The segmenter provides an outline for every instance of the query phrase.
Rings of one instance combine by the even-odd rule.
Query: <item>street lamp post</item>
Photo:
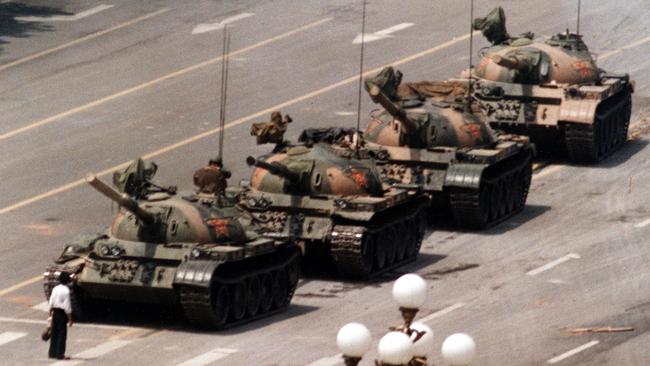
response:
[[[421,277],[415,274],[407,274],[400,277],[395,283],[392,290],[393,297],[397,303],[403,319],[403,324],[396,327],[391,327],[389,332],[382,337],[378,346],[378,359],[374,361],[376,366],[428,366],[427,358],[431,355],[434,346],[432,329],[423,323],[414,322],[415,316],[426,299],[427,288],[426,283]],[[357,323],[349,323],[342,327],[337,334],[337,344],[343,355],[345,366],[358,366],[364,354],[368,352],[372,343],[370,332],[364,325]],[[448,337],[443,343],[441,351],[444,360],[451,366],[468,366],[472,361],[476,351],[476,345],[471,337],[463,333],[457,333]]]

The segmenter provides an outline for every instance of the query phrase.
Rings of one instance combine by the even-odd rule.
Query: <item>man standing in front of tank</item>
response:
[[[72,326],[73,322],[72,317],[70,290],[68,286],[70,282],[70,276],[67,272],[62,272],[59,277],[59,284],[53,288],[49,301],[49,312],[51,319],[51,335],[49,351],[49,357],[57,359],[69,359],[65,355],[67,332],[67,325]]]

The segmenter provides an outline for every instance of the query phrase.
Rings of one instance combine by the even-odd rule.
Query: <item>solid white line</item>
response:
[[[443,309],[433,313],[419,320],[419,322],[426,322],[438,317],[442,316],[465,306],[465,303],[460,302]]]
[[[243,13],[227,18],[219,22],[199,24],[192,30],[192,34],[199,34],[216,30],[222,29],[225,25],[230,24],[235,22],[255,15],[254,13]]]
[[[226,357],[237,352],[237,349],[219,348],[215,349],[195,357],[184,362],[177,366],[203,366],[215,361]]]
[[[44,302],[38,304],[32,307],[32,309],[45,312],[49,312],[49,303],[48,301],[44,301]]]
[[[603,54],[598,57],[598,60],[601,60],[610,57],[623,51],[624,50],[636,47],[644,44],[650,41],[650,36],[647,37],[639,40],[629,44],[617,49],[607,52]]]
[[[2,332],[4,333],[0,333],[0,346],[1,346],[8,343],[23,337],[27,335],[27,333],[19,332]]]
[[[558,259],[547,264],[532,270],[526,273],[526,274],[530,276],[534,276],[545,271],[550,269],[560,264],[572,259],[580,259],[579,255],[574,253],[570,253]]]
[[[169,8],[164,8],[157,11],[150,13],[144,15],[109,28],[85,36],[61,45],[42,51],[36,53],[13,61],[6,64],[0,65],[0,71],[50,54],[78,44],[98,37],[145,20],[169,11]]]
[[[78,13],[73,15],[49,16],[44,17],[38,16],[16,17],[15,19],[20,21],[31,22],[42,22],[65,21],[75,21],[95,14],[111,8],[115,5],[102,4],[95,7]]]
[[[307,365],[308,366],[334,366],[339,365],[343,363],[342,354],[338,354],[336,355],[322,358],[315,361]]]
[[[595,340],[573,349],[565,353],[550,359],[546,362],[549,364],[554,364],[574,355],[585,350],[598,344],[599,344],[599,341]]]
[[[650,225],[650,219],[648,219],[646,220],[641,222],[634,225],[635,228],[642,228],[646,226]]]

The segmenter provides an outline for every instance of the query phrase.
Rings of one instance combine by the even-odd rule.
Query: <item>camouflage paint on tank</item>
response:
[[[259,191],[274,193],[289,193],[297,195],[339,195],[343,196],[360,195],[381,195],[383,190],[380,178],[376,172],[371,160],[350,159],[337,155],[331,148],[320,144],[309,148],[302,146],[291,147],[286,153],[268,155],[261,158],[263,162],[279,164],[300,175],[301,179],[298,183],[293,183],[281,176],[271,174],[268,170],[258,167],[253,170],[251,178],[251,186]]]

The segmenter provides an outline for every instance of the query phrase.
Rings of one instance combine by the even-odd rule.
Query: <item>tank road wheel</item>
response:
[[[298,262],[293,262],[293,263],[289,265],[286,269],[288,282],[289,292],[293,292],[297,286],[300,276],[300,266]]]
[[[404,221],[397,224],[397,239],[396,258],[396,262],[401,262],[406,256],[408,248],[414,244],[414,233],[409,230],[409,225],[410,219]]]
[[[385,233],[384,231],[380,231],[376,234],[377,236],[375,251],[374,261],[375,267],[375,272],[384,268],[386,264],[387,252],[387,245]]]
[[[508,175],[507,180],[507,207],[506,211],[508,215],[509,214],[517,209],[517,204],[519,200],[520,193],[518,187],[519,181],[518,183],[519,175],[517,171],[513,173]]]
[[[209,325],[216,328],[220,328],[224,326],[227,321],[230,307],[230,298],[227,286],[225,285],[220,285],[214,284],[211,287],[211,304],[212,314],[210,314],[210,319],[211,323]],[[204,327],[209,324],[204,324]]]
[[[502,200],[500,196],[500,191],[497,183],[490,183],[490,206],[489,208],[490,216],[489,222],[495,221],[498,219],[499,215],[500,208],[499,207]]]
[[[246,309],[246,313],[247,317],[252,317],[256,315],[260,307],[262,291],[261,286],[261,282],[258,276],[252,276],[247,282],[247,297],[248,301]]]
[[[386,252],[386,265],[389,266],[395,263],[396,258],[397,254],[397,248],[399,244],[397,242],[399,239],[396,234],[396,228],[394,224],[386,229],[386,235],[385,233],[387,251]]]
[[[499,198],[500,196],[499,205],[498,217],[499,219],[505,216],[508,211],[508,208],[510,199],[507,181],[506,177],[501,177],[497,183],[497,188],[499,192]]]
[[[273,295],[274,287],[273,276],[269,273],[264,273],[260,275],[260,291],[261,289],[260,298],[260,312],[264,313],[268,312],[271,308],[273,304]]]
[[[245,284],[243,281],[230,285],[231,299],[231,309],[230,313],[231,317],[235,322],[242,319],[246,313],[247,307],[247,289]]]
[[[288,287],[287,272],[283,269],[282,269],[275,272],[274,277],[274,283],[272,295],[273,295],[273,307],[275,309],[284,307],[287,303]]]

